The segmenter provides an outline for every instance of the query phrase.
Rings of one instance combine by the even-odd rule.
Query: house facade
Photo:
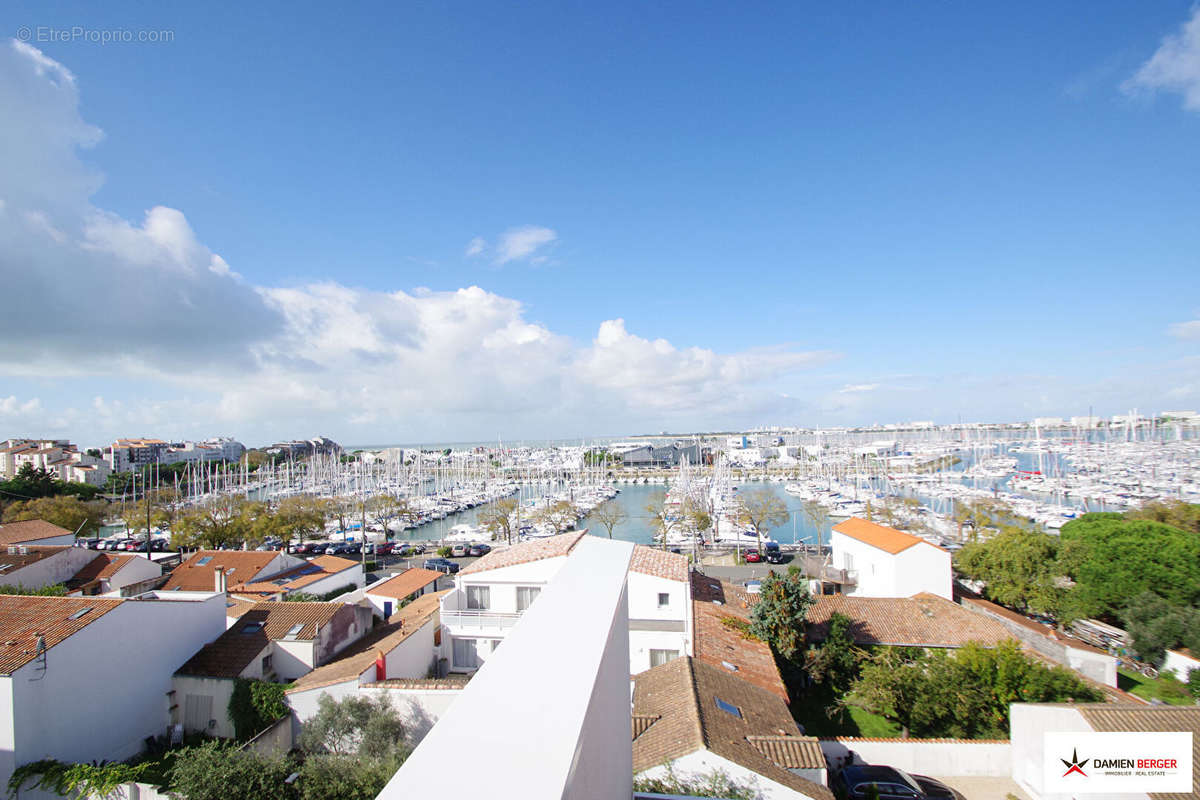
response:
[[[949,552],[916,536],[858,518],[851,518],[833,526],[831,539],[832,567],[844,571],[843,594],[862,597],[909,597],[922,592],[933,594],[949,599],[953,598],[951,556]]]

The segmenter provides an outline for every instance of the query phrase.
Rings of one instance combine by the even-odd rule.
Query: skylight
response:
[[[299,623],[292,626],[285,635],[284,640],[293,640],[297,637],[304,626],[304,623]]]
[[[732,672],[737,672],[739,667],[727,661],[722,660],[722,665],[728,670]]]
[[[197,566],[205,566],[213,560],[213,556],[202,557],[197,563]]]
[[[264,623],[260,621],[255,621],[247,624],[242,628],[241,633],[246,634],[251,634],[259,632],[263,629]]]
[[[715,697],[716,705],[722,710],[740,719],[742,718],[742,714],[739,708],[725,701],[718,697]]]
[[[86,607],[70,615],[68,619],[73,620],[77,620],[93,610],[93,607]]]

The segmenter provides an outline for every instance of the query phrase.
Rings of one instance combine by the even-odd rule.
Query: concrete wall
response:
[[[123,760],[142,751],[145,737],[167,734],[173,672],[197,650],[224,630],[224,597],[188,593],[195,601],[129,600],[48,650],[44,670],[33,662],[17,670],[8,682],[12,689],[11,732],[16,765],[49,757],[66,761]],[[0,784],[6,783],[10,773],[0,774]]]
[[[128,560],[117,572],[103,582],[103,591],[108,592],[119,592],[122,588],[161,577],[163,573],[162,565],[150,559],[138,557]]]
[[[1077,709],[1064,706],[1045,704],[1027,704],[1017,703],[1010,706],[1010,737],[1012,744],[1012,769],[1011,776],[1021,788],[1037,800],[1049,800],[1051,796],[1042,791],[1044,763],[1046,756],[1043,734],[1047,732],[1088,732],[1092,730]]]
[[[913,739],[875,740],[845,738],[841,739],[821,739],[821,748],[828,762],[836,768],[845,763],[885,764],[912,773],[936,776],[978,776],[1009,777],[1012,771],[1013,759],[1011,742],[926,740]],[[846,761],[852,752],[853,761]]]
[[[65,547],[48,557],[11,572],[0,575],[0,584],[19,586],[29,589],[38,589],[52,585],[66,582],[98,556],[97,552],[83,548]]]
[[[347,586],[353,586],[359,589],[365,585],[365,578],[361,564],[352,567],[307,585],[297,591],[320,596]],[[338,600],[343,599],[339,596]]]
[[[1200,660],[1186,654],[1172,650],[1167,650],[1165,661],[1161,670],[1164,674],[1168,672],[1172,673],[1180,680],[1186,682],[1190,671],[1194,669],[1200,669]]]
[[[287,699],[293,710],[293,716],[300,726],[318,712],[320,697],[325,693],[336,701],[351,696],[373,697],[378,696],[387,697],[400,714],[404,721],[407,734],[412,744],[420,742],[433,726],[448,710],[461,693],[460,689],[403,689],[387,687],[361,687],[356,679],[344,682],[301,692],[292,692],[287,695]]]
[[[279,720],[273,725],[257,735],[243,746],[243,750],[256,752],[266,755],[281,753],[287,753],[293,748],[294,740],[293,718],[289,715]]]
[[[272,643],[272,667],[276,674],[281,680],[290,681],[305,675],[313,669],[315,665],[314,643],[310,641],[298,640],[294,641],[277,641]]]
[[[456,796],[520,797],[526,800],[565,800],[630,797],[632,777],[631,720],[629,696],[626,577],[632,550],[631,543],[587,537],[577,545],[558,575],[510,632],[503,646],[479,670],[456,701],[378,796],[384,800],[444,794],[448,767],[469,760],[470,768],[453,770],[453,785]],[[547,668],[547,655],[555,650],[571,654],[571,668]]]
[[[1068,646],[1064,641],[1052,639],[1047,636],[967,599],[962,602],[963,607],[986,616],[1004,625],[1017,640],[1057,663],[1068,667],[1091,679],[1111,687],[1117,688],[1117,659],[1110,655]]]
[[[228,714],[228,707],[235,685],[234,680],[181,675],[176,675],[173,679],[173,687],[175,691],[174,702],[179,704],[171,716],[173,724],[185,724],[185,732],[198,731],[216,737],[231,739],[235,737],[235,730]],[[197,697],[209,697],[211,701],[211,722],[198,727],[189,723],[185,716],[189,695]]]
[[[750,784],[757,789],[759,798],[766,800],[797,800],[808,796],[776,782],[738,764],[706,750],[699,750],[673,761],[671,767],[676,775],[689,777],[697,775],[705,775],[717,770],[722,771],[739,784]],[[666,765],[655,767],[638,774],[647,777],[660,777],[667,773]]]

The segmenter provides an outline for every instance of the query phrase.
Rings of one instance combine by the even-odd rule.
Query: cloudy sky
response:
[[[383,5],[356,13],[291,3],[197,13],[136,3],[15,3],[0,11],[0,436],[68,436],[88,446],[131,434],[186,438],[229,433],[250,444],[321,433],[349,443],[540,439],[788,424],[866,424],[910,419],[991,420],[1200,407],[1200,8],[1186,3],[968,6],[595,4]]]

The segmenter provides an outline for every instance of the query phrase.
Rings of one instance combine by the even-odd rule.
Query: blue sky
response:
[[[250,443],[321,432],[355,442],[577,436],[774,424],[864,424],[911,419],[992,419],[1200,407],[1200,16],[1187,2],[1144,5],[744,4],[703,8],[690,4],[383,5],[351,12],[303,2],[201,11],[143,3],[9,4],[0,35],[20,38],[23,25],[38,56],[5,42],[3,125],[23,138],[0,177],[8,224],[0,269],[16,273],[32,262],[43,278],[16,281],[24,305],[70,319],[56,335],[26,345],[36,314],[10,316],[0,359],[0,423],[9,434],[69,435],[90,444],[114,435],[234,433]],[[169,43],[51,41],[45,29],[171,31]]]

